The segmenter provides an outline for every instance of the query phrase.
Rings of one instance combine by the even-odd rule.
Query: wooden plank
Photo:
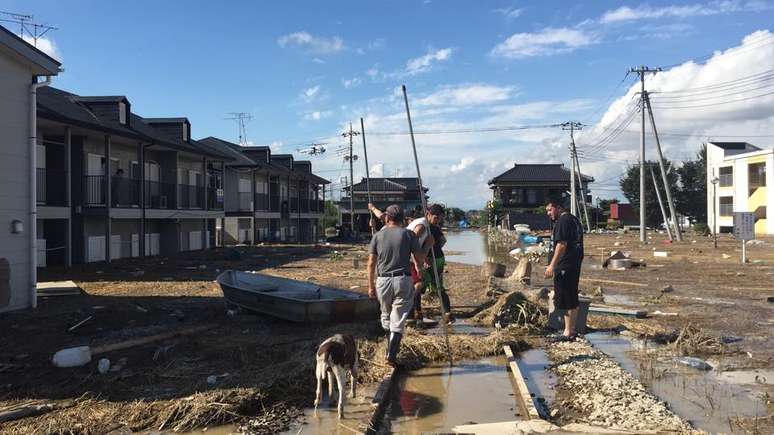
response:
[[[120,350],[164,340],[180,336],[193,334],[215,328],[218,325],[212,324],[207,324],[180,330],[163,333],[151,336],[128,340],[122,342],[101,346],[91,348],[91,354],[94,355]]]
[[[610,280],[591,278],[581,278],[580,281],[585,282],[594,282],[606,284],[611,284],[628,286],[641,287],[647,287],[650,285],[643,283],[639,283],[629,282]]]
[[[366,435],[374,435],[378,433],[384,414],[385,413],[391,397],[394,391],[397,387],[398,382],[397,377],[399,373],[399,367],[394,367],[388,375],[383,380],[373,398],[372,403],[375,407],[373,412],[369,419],[367,428],[365,432]]]
[[[589,313],[600,314],[621,315],[626,316],[630,316],[638,318],[644,318],[648,316],[648,312],[644,310],[631,310],[619,308],[598,306],[592,305],[589,308]]]
[[[519,397],[527,412],[527,419],[539,419],[541,418],[532,396],[530,393],[526,383],[510,346],[506,344],[503,348],[507,358],[510,370],[519,391],[518,392]]]

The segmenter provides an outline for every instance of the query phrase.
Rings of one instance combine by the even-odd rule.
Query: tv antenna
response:
[[[309,147],[305,148],[297,148],[297,152],[304,154],[307,154],[311,156],[316,156],[324,154],[326,151],[325,145],[328,143],[312,143]]]
[[[37,40],[47,33],[52,30],[57,30],[59,28],[47,25],[35,23],[33,22],[34,16],[30,15],[16,13],[5,11],[0,11],[0,22],[6,22],[20,25],[19,26],[19,38],[20,36],[23,40],[26,35],[33,40],[33,46],[37,46]]]
[[[230,117],[224,119],[228,120],[232,120],[238,122],[239,134],[239,145],[243,146],[247,144],[246,122],[253,118],[251,114],[244,112],[229,112]]]

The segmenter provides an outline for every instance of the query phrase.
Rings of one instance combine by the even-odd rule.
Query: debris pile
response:
[[[547,319],[547,309],[530,300],[520,291],[512,291],[501,296],[493,306],[483,311],[474,317],[473,321],[477,323],[489,325],[498,328],[516,327],[530,329],[541,328],[546,325]]]
[[[573,342],[557,343],[550,346],[547,350],[550,359],[554,362],[553,369],[560,378],[562,398],[559,403],[573,415],[576,420],[585,421],[590,424],[626,430],[642,431],[647,430],[672,431],[686,431],[691,429],[689,424],[669,410],[665,404],[649,393],[641,383],[609,357],[583,340]]]
[[[722,338],[708,334],[702,329],[692,324],[689,324],[681,329],[677,335],[676,339],[669,344],[669,348],[677,355],[683,356],[686,355],[704,355],[721,354],[727,352],[727,345],[723,342]]]

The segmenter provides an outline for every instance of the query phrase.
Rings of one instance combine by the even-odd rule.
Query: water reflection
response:
[[[487,244],[487,239],[485,234],[481,232],[473,230],[465,230],[463,231],[451,231],[446,233],[447,243],[444,248],[447,261],[473,265],[481,265],[485,261],[492,261],[506,264],[514,261],[507,253],[516,246],[511,247],[499,246],[492,244]]]

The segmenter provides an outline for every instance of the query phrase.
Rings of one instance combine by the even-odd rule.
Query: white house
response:
[[[40,77],[51,77],[59,72],[61,64],[4,28],[0,25],[0,151],[3,155],[0,159],[0,255],[0,312],[35,306],[36,274],[36,194],[35,190],[36,146],[36,108],[35,95],[39,86],[45,86],[49,80],[38,83]]]
[[[753,212],[755,216],[755,236],[774,235],[774,199],[774,183],[774,149],[765,150],[745,142],[708,142],[707,147],[707,212],[709,226],[718,232],[731,232],[733,228],[733,212]],[[717,181],[713,190],[713,180]]]

